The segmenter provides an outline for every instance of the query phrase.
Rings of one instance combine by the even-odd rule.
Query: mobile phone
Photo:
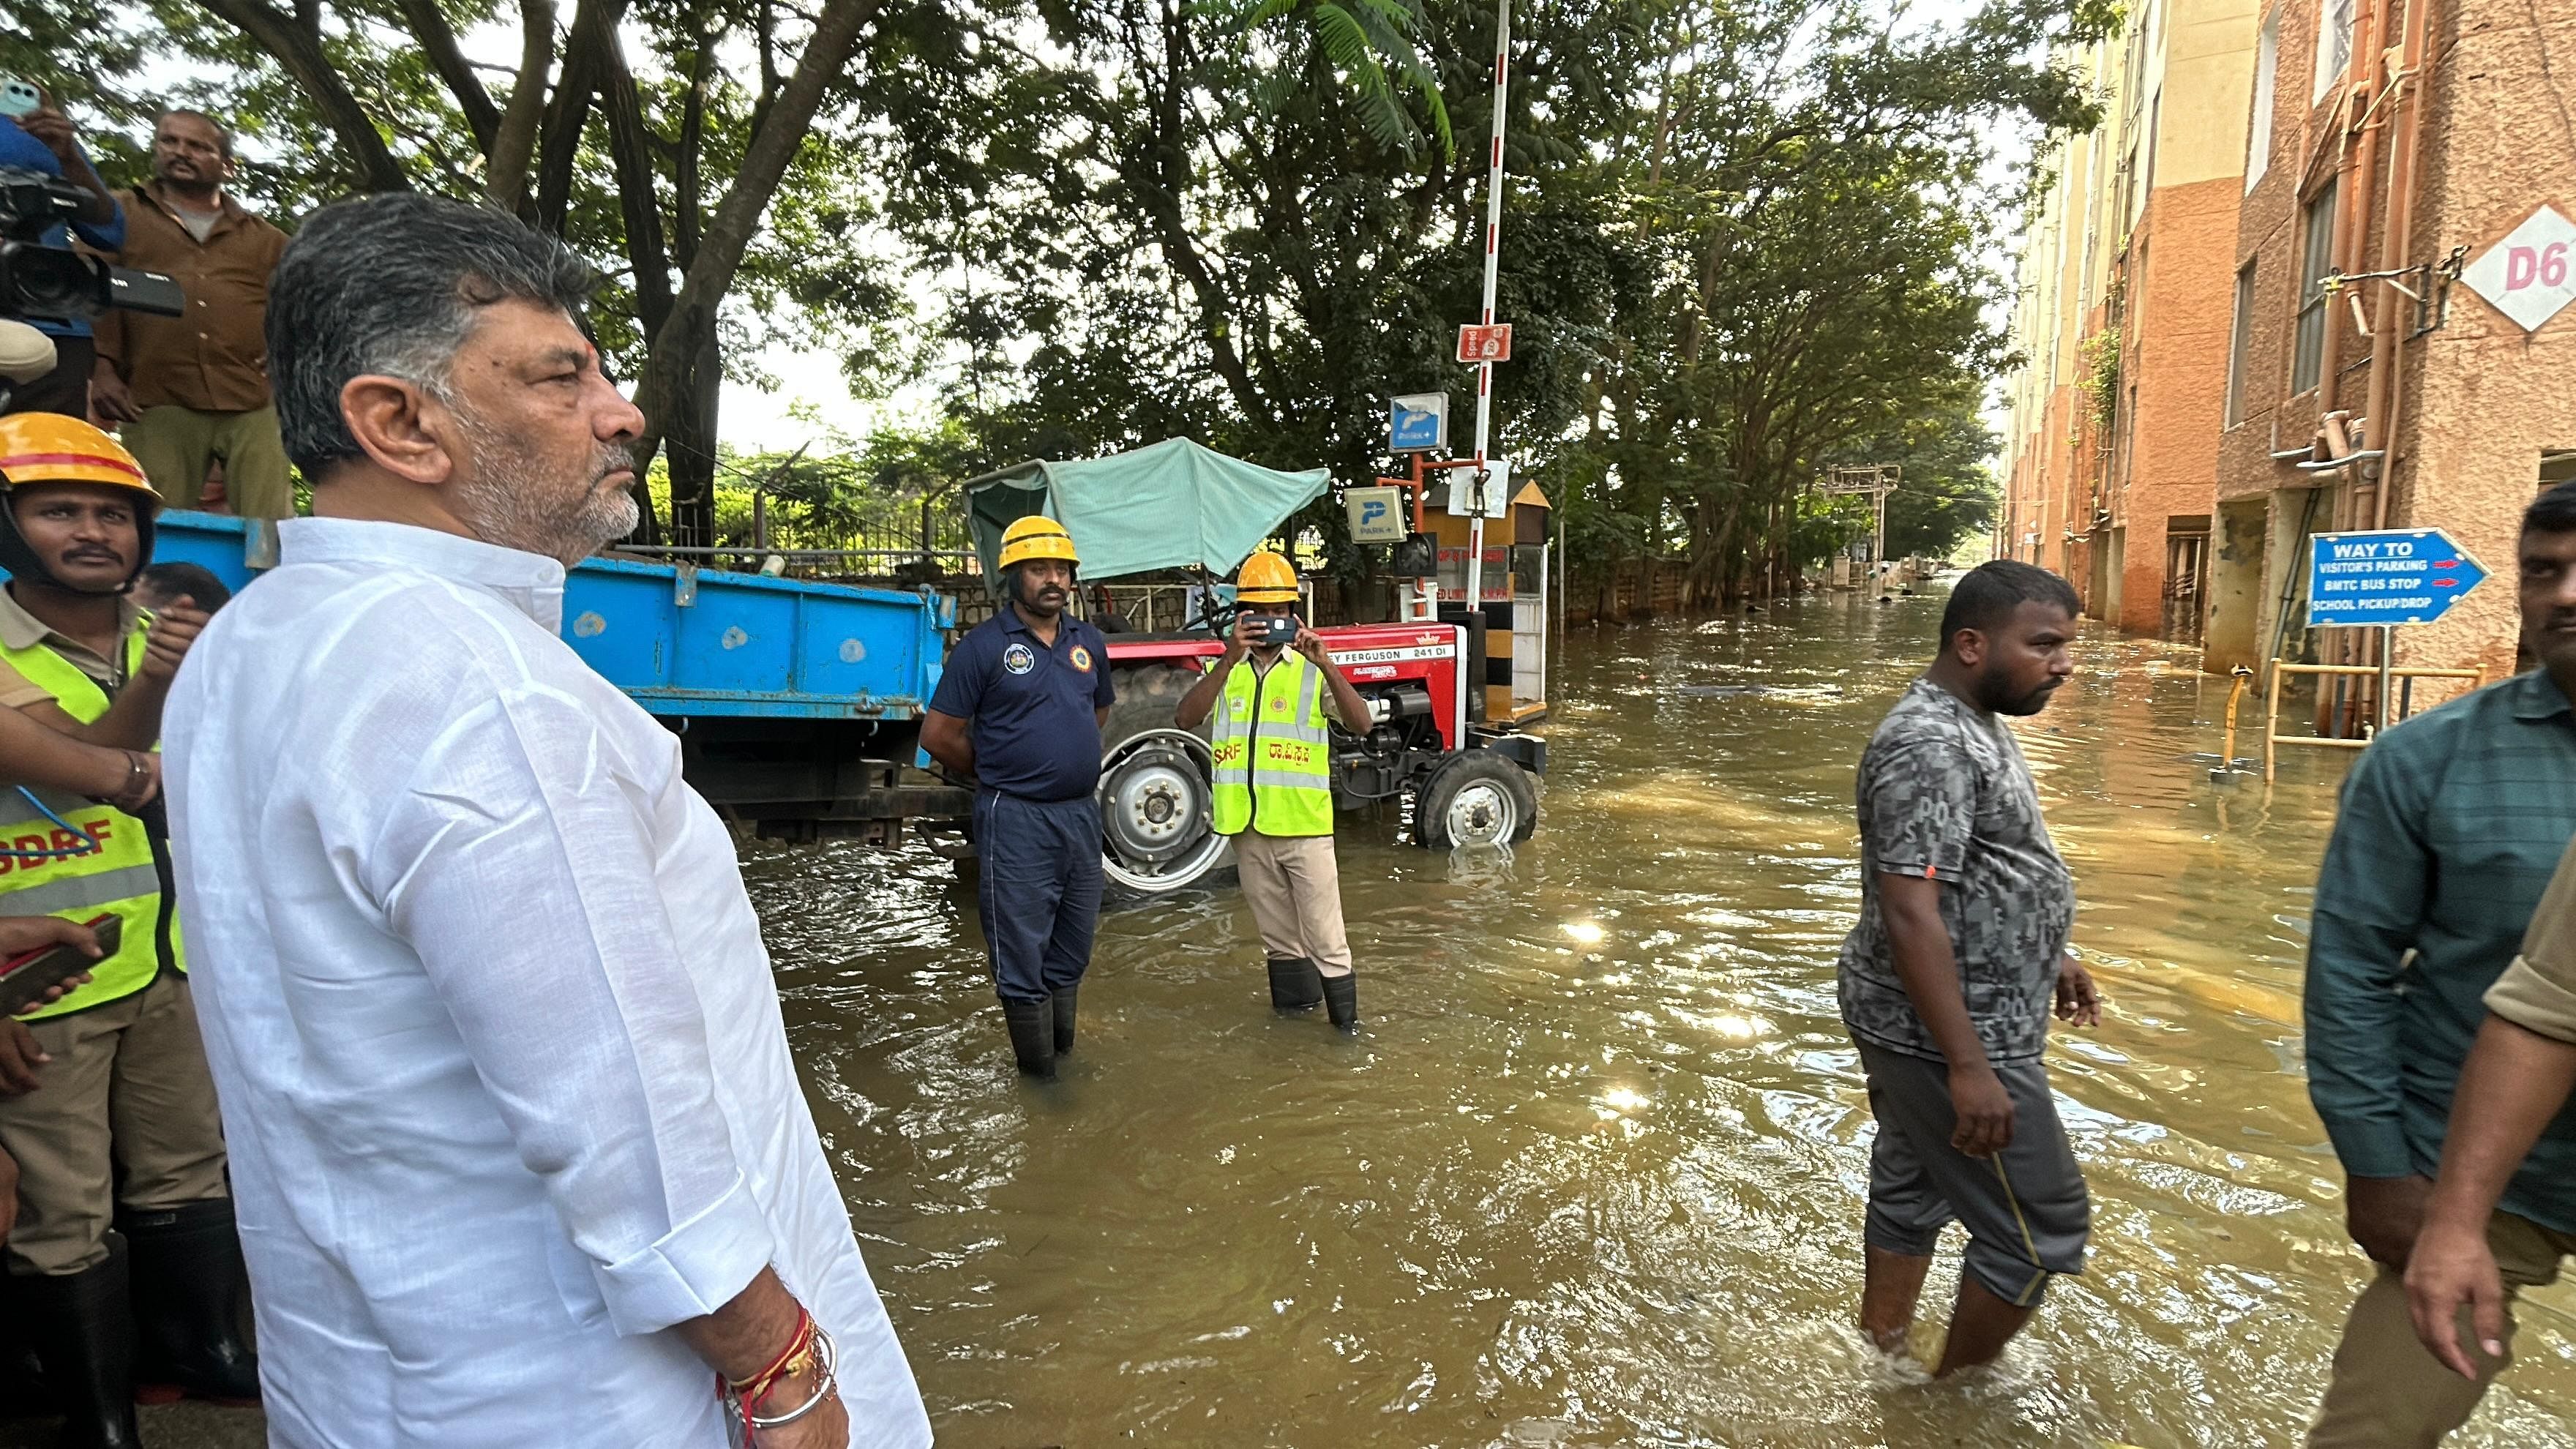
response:
[[[85,923],[91,929],[102,954],[95,959],[68,943],[45,946],[0,963],[0,1018],[12,1017],[40,1002],[48,991],[72,976],[83,974],[118,951],[121,938],[121,917],[105,913]]]
[[[22,118],[41,108],[43,102],[41,92],[32,82],[16,77],[0,78],[0,115],[14,120]]]
[[[1261,631],[1255,636],[1255,642],[1264,645],[1283,645],[1293,643],[1299,628],[1298,620],[1292,615],[1263,615]]]

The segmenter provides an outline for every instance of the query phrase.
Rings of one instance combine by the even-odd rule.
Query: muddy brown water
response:
[[[2226,692],[2176,647],[2087,635],[2077,680],[2022,730],[2057,840],[2079,876],[2078,943],[2109,994],[2102,1028],[2055,1038],[2049,1061],[2098,1209],[2089,1273],[2063,1283],[1990,1380],[1936,1388],[1864,1351],[1852,1333],[1869,1116],[1832,993],[1832,961],[1859,897],[1850,779],[1866,734],[1929,650],[1938,600],[1800,602],[1763,617],[1576,633],[1562,655],[1542,828],[1510,857],[1441,857],[1392,843],[1392,820],[1346,825],[1339,846],[1367,1028],[1355,1041],[1269,1012],[1257,936],[1231,889],[1120,910],[1103,919],[1077,1054],[1050,1088],[1015,1079],[988,989],[970,887],[927,852],[746,846],[811,1096],[868,1254],[946,1445],[1479,1446],[2280,1445],[2297,1443],[2364,1265],[2341,1236],[2337,1170],[2304,1095],[2297,1020],[2306,913],[2342,758],[2287,755],[2279,784],[2208,778]],[[2576,1297],[2554,1289],[2526,1302],[2520,1361],[2457,1443],[2483,1447],[2576,1444]],[[212,1422],[179,1442],[249,1442],[239,1422]],[[1956,1284],[1955,1228],[1926,1305]]]
[[[2057,1037],[2049,1058],[2098,1208],[2090,1271],[2062,1284],[1992,1382],[1928,1389],[1862,1351],[1846,1326],[1856,1301],[1869,1114],[1832,993],[1832,962],[1859,896],[1850,782],[1865,736],[1931,648],[1938,599],[1806,601],[1765,617],[1575,633],[1561,660],[1542,827],[1508,859],[1436,856],[1392,842],[1392,821],[1345,826],[1341,871],[1368,1027],[1356,1041],[1269,1014],[1257,936],[1231,890],[1119,911],[1103,919],[1078,1051],[1058,1085],[1031,1089],[1010,1076],[968,890],[931,857],[755,847],[748,868],[782,962],[790,1026],[872,1263],[948,1445],[2259,1445],[2297,1442],[2364,1266],[2340,1233],[2339,1177],[2303,1091],[2298,1013],[2306,912],[2343,759],[2289,755],[2277,785],[2208,777],[2226,692],[2177,647],[2088,635],[2078,678],[2023,732],[2056,837],[2080,878],[2077,941],[2110,995],[2100,1030]],[[2459,1443],[2522,1446],[2576,1442],[2576,1324],[2560,1291],[2526,1311],[2522,1359]],[[1927,1299],[1956,1282],[1955,1228]]]

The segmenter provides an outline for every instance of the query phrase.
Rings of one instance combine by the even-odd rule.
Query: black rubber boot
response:
[[[258,1359],[242,1332],[242,1309],[247,1282],[231,1201],[219,1197],[171,1209],[121,1213],[118,1227],[129,1243],[133,1301],[137,1330],[136,1377],[143,1402],[162,1402],[186,1395],[238,1406],[259,1401]]]
[[[1047,999],[1028,1001],[1005,999],[1003,1007],[1012,1047],[1020,1071],[1027,1076],[1051,1081],[1056,1075],[1051,1002]]]
[[[1355,1030],[1358,1023],[1356,1003],[1356,975],[1352,974],[1321,977],[1321,989],[1331,1025],[1346,1032]]]
[[[1275,1010],[1286,1012],[1308,1010],[1323,1001],[1323,988],[1320,973],[1312,961],[1304,958],[1273,958],[1267,960],[1272,1002]]]
[[[1069,1054],[1075,1044],[1077,1012],[1078,984],[1058,988],[1052,995],[1053,1049],[1057,1056]]]
[[[59,1442],[67,1449],[140,1449],[141,1441],[134,1413],[132,1368],[134,1331],[129,1296],[129,1273],[122,1243],[110,1236],[110,1259],[90,1269],[73,1275],[14,1278],[10,1286],[40,1360],[58,1411],[66,1417]]]

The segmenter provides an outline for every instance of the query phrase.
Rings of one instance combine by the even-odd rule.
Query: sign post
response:
[[[2308,597],[2309,627],[2375,627],[2382,631],[2375,717],[2378,730],[2387,728],[2395,627],[2435,622],[2487,576],[2486,569],[2438,528],[2312,534]]]
[[[1493,329],[1498,277],[1498,248],[1504,173],[1503,148],[1507,107],[1507,61],[1510,20],[1510,0],[1498,0],[1496,31],[1482,300],[1481,325]],[[1487,459],[1494,360],[1490,357],[1478,362],[1478,393],[1474,443],[1476,463],[1483,465]],[[1468,608],[1481,609],[1481,578],[1484,547],[1484,519],[1481,512],[1472,519],[1467,581]],[[1501,355],[1508,355],[1509,337],[1507,328],[1497,340],[1487,333],[1489,347],[1498,340]],[[1467,349],[1468,332],[1462,328],[1460,343],[1462,355]]]

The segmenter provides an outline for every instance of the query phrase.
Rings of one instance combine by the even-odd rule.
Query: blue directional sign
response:
[[[2313,534],[2312,538],[2308,622],[2311,626],[2386,626],[2427,623],[2437,620],[2488,575],[2473,557],[2437,528]]]
[[[1390,396],[1390,451],[1398,453],[1436,451],[1446,446],[1446,392]]]

